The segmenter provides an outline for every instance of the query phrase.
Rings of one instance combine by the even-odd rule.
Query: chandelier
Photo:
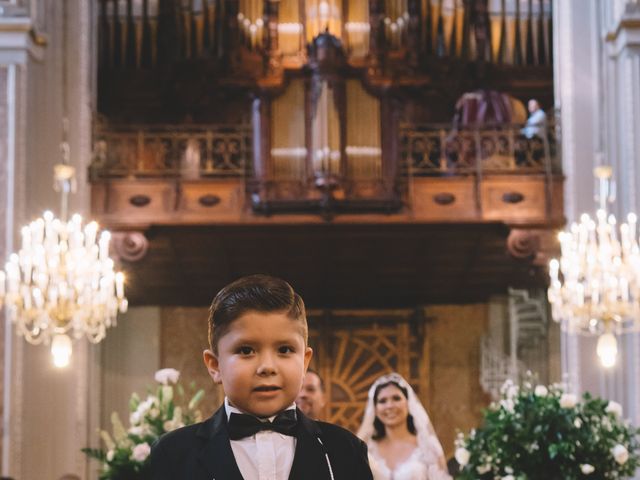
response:
[[[0,307],[4,306],[10,320],[15,326],[17,334],[22,336],[31,344],[50,344],[55,366],[62,367],[68,365],[72,350],[72,340],[86,336],[91,343],[98,343],[105,337],[107,328],[115,325],[117,313],[127,311],[127,300],[124,295],[124,274],[114,272],[114,262],[109,256],[110,233],[106,231],[100,233],[96,221],[83,226],[81,216],[76,214],[67,220],[68,196],[75,188],[75,169],[69,164],[70,150],[67,138],[68,128],[66,101],[67,87],[67,0],[63,0],[63,66],[62,70],[63,136],[61,144],[62,162],[54,167],[54,189],[61,192],[61,217],[56,219],[51,211],[21,229],[21,245],[19,251],[10,255],[4,269],[0,271]]]
[[[66,163],[55,167],[55,178],[62,191],[62,215],[59,220],[50,211],[21,229],[21,245],[19,251],[10,255],[4,270],[0,270],[0,306],[4,304],[11,322],[16,326],[16,332],[32,344],[50,344],[55,365],[61,367],[68,365],[72,349],[71,338],[77,339],[85,336],[93,343],[98,343],[105,337],[107,328],[115,325],[117,313],[127,311],[127,300],[124,295],[124,273],[114,271],[114,262],[109,256],[110,233],[106,231],[100,233],[96,222],[90,222],[83,227],[80,215],[76,214],[66,221],[66,204],[74,169]]]
[[[615,199],[611,182],[612,170],[610,166],[601,166],[594,170],[599,192],[597,198],[599,205],[595,220],[586,214],[582,215],[579,223],[573,223],[568,230],[559,234],[562,258],[551,260],[549,265],[550,283],[548,294],[554,319],[560,322],[565,330],[574,333],[598,336],[597,353],[603,366],[609,368],[615,365],[618,350],[616,337],[624,333],[638,330],[640,325],[640,250],[637,238],[637,216],[632,213],[628,214],[626,223],[622,223],[618,230],[615,216],[607,213],[607,204]]]

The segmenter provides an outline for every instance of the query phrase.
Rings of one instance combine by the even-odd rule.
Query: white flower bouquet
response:
[[[565,391],[558,384],[548,387],[525,382],[520,387],[508,381],[503,387],[501,400],[493,404],[485,412],[482,426],[466,435],[459,434],[456,444],[455,458],[460,465],[460,471],[456,478],[467,480],[562,480],[585,479],[598,480],[631,478],[640,464],[639,431],[622,418],[622,408],[618,403],[592,397],[587,393],[581,398]]]
[[[188,401],[183,386],[178,383],[180,373],[174,369],[168,368],[156,371],[155,378],[159,385],[142,400],[136,393],[132,394],[129,404],[130,409],[129,426],[127,430],[116,412],[112,413],[111,420],[113,429],[112,433],[101,430],[100,434],[106,449],[97,449],[85,448],[81,450],[90,457],[97,459],[101,464],[100,480],[141,480],[150,478],[148,471],[148,458],[152,444],[164,433],[201,421],[201,414],[197,407],[205,392],[201,389],[197,391],[194,384],[189,387],[192,393]]]

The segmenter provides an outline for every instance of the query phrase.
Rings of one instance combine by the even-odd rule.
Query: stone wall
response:
[[[210,415],[222,404],[223,398],[222,389],[214,384],[205,367],[202,354],[204,350],[208,348],[207,329],[208,308],[182,307],[168,307],[162,309],[161,320],[160,364],[161,368],[175,368],[181,372],[185,385],[192,381],[196,382],[197,386],[205,389],[205,397],[199,408],[206,417]]]
[[[430,398],[428,411],[442,445],[448,458],[452,456],[454,448],[453,444],[457,430],[467,432],[479,424],[482,410],[488,405],[489,399],[482,389],[479,382],[480,368],[480,341],[488,327],[488,306],[484,304],[472,305],[442,305],[425,307],[425,316],[431,321],[429,326],[431,373],[430,390]]]

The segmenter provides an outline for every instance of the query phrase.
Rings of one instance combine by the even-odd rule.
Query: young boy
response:
[[[295,407],[294,401],[301,387],[304,375],[313,352],[307,345],[307,326],[304,303],[299,295],[284,280],[262,275],[243,277],[224,288],[213,299],[209,319],[209,349],[204,351],[204,362],[213,380],[222,384],[226,395],[224,405],[207,421],[173,431],[162,437],[151,451],[152,480],[348,480],[373,479],[368,465],[366,445],[349,432],[337,426],[311,420]]]

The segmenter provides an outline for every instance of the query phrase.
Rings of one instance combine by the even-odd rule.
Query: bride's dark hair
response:
[[[392,385],[398,388],[403,394],[408,401],[408,390],[395,381],[389,381],[379,385],[375,388],[373,399],[374,405],[377,405],[378,401],[378,395],[381,390],[386,387]],[[373,422],[374,428],[374,434],[370,437],[374,440],[379,440],[385,437],[386,433],[384,424],[383,424],[376,415]],[[416,429],[414,423],[413,416],[408,412],[407,421],[407,429],[411,434],[416,435]]]

